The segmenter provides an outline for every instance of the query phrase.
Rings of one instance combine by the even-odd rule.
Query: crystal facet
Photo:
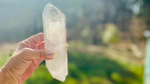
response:
[[[58,55],[53,57],[55,58],[54,59],[46,61],[46,66],[49,71],[53,77],[61,81],[65,81],[65,79],[68,73],[68,69],[67,52],[66,35],[66,31],[65,18],[64,14],[57,8],[51,4],[50,3],[46,5],[43,12],[42,17],[43,15],[43,23],[44,33],[45,45],[45,49],[48,51],[52,51]]]

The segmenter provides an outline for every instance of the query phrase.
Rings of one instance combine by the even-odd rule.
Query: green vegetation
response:
[[[141,84],[143,80],[143,66],[136,65],[127,63],[119,63],[119,61],[115,61],[108,58],[102,55],[96,54],[82,53],[72,52],[68,52],[69,69],[69,73],[65,82],[64,83],[60,82],[55,79],[53,79],[44,65],[45,64],[41,64],[38,68],[32,75],[24,84]],[[8,59],[8,56],[0,56],[0,67],[2,67]]]
[[[114,24],[107,24],[105,28],[106,28],[104,32],[102,33],[104,33],[102,39],[103,42],[106,43],[115,43],[119,41],[119,36],[118,32],[119,34],[118,29]]]
[[[9,58],[9,56],[0,56],[0,68],[4,65]]]
[[[94,54],[78,53],[74,52],[70,52],[68,53],[69,67],[69,73],[65,82],[63,83],[56,80],[52,78],[45,66],[43,64],[38,67],[38,68],[32,75],[24,84],[142,84],[143,71],[143,67],[132,64],[124,63],[119,63],[116,61],[110,59],[102,55]]]
[[[35,34],[43,31],[42,18],[42,12],[44,7],[47,3],[51,3],[60,9],[64,13],[66,17],[67,39],[69,45],[68,50],[71,50],[68,52],[69,68],[69,73],[65,82],[63,83],[53,79],[44,65],[44,61],[40,66],[24,84],[142,84],[143,80],[143,66],[138,64],[130,63],[133,61],[139,59],[138,63],[139,62],[143,61],[145,50],[144,52],[145,46],[145,39],[142,32],[146,29],[150,29],[150,22],[149,18],[150,12],[149,7],[150,9],[150,0],[64,0],[5,0],[0,0],[0,8],[1,12],[0,19],[0,45],[6,44],[6,48],[1,46],[0,59],[0,67],[2,67],[11,55],[7,56],[2,56],[7,52],[2,52],[6,50],[13,52],[15,48],[8,48],[14,43],[19,42]],[[136,58],[133,53],[131,48],[131,44],[135,44],[143,54],[142,58]],[[132,58],[129,63],[122,61],[123,56],[127,58]],[[108,56],[102,55],[105,54],[106,49],[113,52],[108,53]],[[110,59],[114,57],[118,58],[116,60]],[[141,18],[136,17],[134,18],[132,17],[139,15]],[[91,51],[96,51],[102,54],[95,53]],[[116,45],[119,40],[120,44]],[[113,43],[115,45],[109,45]],[[11,43],[9,45],[6,43]],[[92,45],[97,47],[90,46]],[[74,51],[78,50],[78,52]]]

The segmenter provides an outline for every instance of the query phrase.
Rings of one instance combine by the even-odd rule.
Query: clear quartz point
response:
[[[56,57],[54,54],[54,59],[46,61],[46,66],[49,71],[53,77],[54,78],[56,78],[58,80],[63,81],[61,82],[65,81],[65,79],[68,73],[68,68],[67,51],[66,34],[65,16],[64,15],[60,10],[51,4],[50,3],[46,5],[43,12],[42,17],[43,15],[43,24],[44,32],[45,46],[45,50],[48,51],[52,51],[58,55]]]

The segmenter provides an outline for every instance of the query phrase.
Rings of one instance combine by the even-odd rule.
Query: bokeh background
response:
[[[43,62],[27,81],[23,84],[143,84],[143,74],[145,61],[145,57],[146,37],[144,37],[144,31],[150,29],[150,0],[0,0],[0,67],[2,67],[14,52],[19,42],[33,35],[43,31],[42,14],[44,8],[47,3],[51,3],[57,7],[65,14],[66,18],[67,35],[68,47],[68,62],[69,73],[65,82],[61,82],[52,78],[45,66]]]

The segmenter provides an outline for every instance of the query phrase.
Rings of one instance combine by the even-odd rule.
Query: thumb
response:
[[[54,53],[50,51],[48,52],[42,49],[35,49],[25,48],[24,50],[23,48],[23,53],[25,53],[25,56],[24,57],[29,60],[39,59],[44,60],[49,60],[54,58]]]

